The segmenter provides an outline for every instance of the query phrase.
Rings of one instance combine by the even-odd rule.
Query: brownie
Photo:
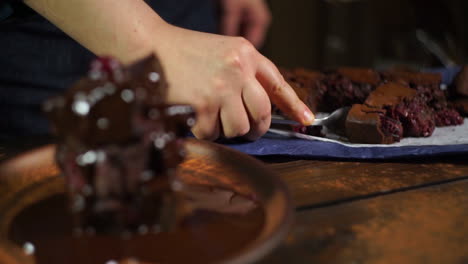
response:
[[[381,83],[381,78],[379,73],[375,70],[364,68],[343,68],[339,68],[335,71],[328,72],[323,82],[326,87],[326,89],[319,100],[318,111],[330,112],[344,106],[350,106],[354,104],[362,104],[370,93],[372,91]]]
[[[189,105],[170,105],[166,103],[166,97],[168,85],[160,63],[155,55],[151,55],[125,68],[114,58],[99,58],[92,63],[89,73],[69,89],[65,95],[48,100],[44,105],[44,109],[52,121],[58,139],[57,160],[65,176],[69,193],[71,209],[75,216],[75,225],[82,230],[90,229],[94,232],[118,233],[137,230],[139,225],[162,225],[176,222],[171,216],[178,206],[175,192],[172,187],[175,175],[175,167],[185,158],[181,139],[189,130],[190,125],[194,123],[194,110]]]
[[[467,117],[468,115],[468,97],[464,97],[466,98],[462,98],[456,99],[453,103],[453,104],[457,111],[463,115],[463,116]]]
[[[388,144],[400,141],[403,136],[426,137],[431,135],[435,127],[432,110],[427,105],[421,98],[417,96],[417,91],[400,83],[391,82],[379,86],[371,93],[363,104],[354,104],[346,120],[346,132],[348,137],[351,142],[359,143],[382,144]]]
[[[388,83],[380,86],[375,89],[368,97],[365,101],[365,104],[372,107],[382,108],[386,106],[391,106],[399,104],[404,98],[414,98],[418,92],[406,86],[396,83]]]
[[[336,72],[348,78],[353,82],[359,84],[368,84],[375,87],[381,83],[381,78],[380,74],[376,71],[372,69],[365,68],[343,67],[336,69]]]
[[[399,141],[403,137],[427,137],[433,133],[435,126],[447,126],[463,124],[463,119],[460,113],[466,113],[460,101],[456,104],[447,100],[447,91],[441,88],[441,75],[437,73],[428,73],[412,71],[407,69],[391,70],[382,73],[366,68],[341,67],[332,71],[320,72],[307,70],[302,68],[291,70],[282,69],[282,73],[301,99],[315,112],[331,112],[341,107],[353,105],[349,115],[347,126],[351,141],[365,143],[390,143]],[[464,69],[458,76],[459,91],[463,92],[464,79],[468,79],[463,73],[468,71]],[[370,133],[374,136],[361,136],[360,133],[367,130],[376,125]],[[367,129],[361,129],[364,125]]]
[[[313,112],[317,112],[319,101],[321,95],[326,88],[323,84],[322,81],[324,77],[323,73],[316,71],[307,70],[302,68],[296,68],[298,69],[290,70],[282,69],[280,70],[286,82],[291,86],[298,96]],[[281,114],[279,110],[275,109],[275,113]]]
[[[407,85],[412,88],[418,91],[420,97],[422,97],[429,105],[433,104],[437,109],[437,107],[441,108],[446,106],[446,97],[444,91],[440,89],[441,82],[442,78],[439,73],[427,73],[410,71],[394,70],[392,71],[388,71],[383,73],[384,79],[389,82],[398,82]]]
[[[454,82],[454,96],[461,96],[468,97],[468,67],[466,64],[462,69],[457,75]]]
[[[409,85],[410,87],[414,87],[419,85],[428,86],[436,86],[441,84],[442,78],[441,74],[437,73],[432,73],[420,72],[405,70],[392,70],[383,72],[384,80],[392,82],[400,82]]]
[[[435,128],[436,124],[434,120],[434,113],[420,97],[414,97],[412,98],[406,98],[399,104],[395,106],[392,110],[392,116],[398,119],[402,123],[404,130],[404,137],[429,137],[433,132]]]
[[[382,108],[370,107],[364,104],[354,104],[350,110],[347,117],[345,126],[348,139],[353,143],[376,144],[390,144],[399,141],[403,135],[403,129],[401,124],[398,120],[392,119],[386,116],[386,110]]]
[[[384,73],[384,75],[386,80],[400,82],[410,86],[418,92],[418,97],[427,104],[427,106],[433,110],[435,123],[437,127],[446,126],[458,125],[463,123],[463,119],[459,113],[451,106],[447,99],[447,95],[445,91],[441,89],[441,82],[442,78],[440,73],[429,73],[406,71],[391,71]]]

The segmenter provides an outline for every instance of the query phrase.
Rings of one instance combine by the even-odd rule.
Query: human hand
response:
[[[271,14],[264,0],[220,0],[222,12],[221,23],[221,34],[232,36],[237,36],[241,35],[251,42],[257,48],[263,44],[266,32],[271,21]]]
[[[158,52],[165,70],[170,85],[168,100],[173,103],[185,103],[193,105],[197,112],[198,120],[192,131],[198,138],[212,140],[222,136],[228,138],[244,136],[248,139],[254,140],[263,135],[269,128],[271,117],[271,99],[281,110],[292,118],[304,124],[309,124],[313,122],[314,116],[304,103],[299,99],[293,90],[287,83],[272,62],[260,54],[250,42],[240,37],[231,37],[191,31],[168,25],[169,29],[160,30],[166,35],[159,35],[158,39],[169,40],[164,44],[161,40],[157,45]]]
[[[228,137],[245,136],[249,139],[256,139],[265,133],[270,125],[271,113],[270,99],[287,115],[305,125],[311,124],[315,117],[285,81],[273,63],[259,53],[249,41],[240,37],[232,37],[203,33],[187,30],[170,25],[162,19],[142,0],[120,0],[119,5],[115,5],[113,0],[70,0],[65,3],[61,0],[24,0],[28,5],[51,21],[61,29],[97,55],[113,56],[126,64],[144,57],[153,52],[157,53],[165,70],[170,86],[168,93],[168,102],[192,104],[197,112],[198,120],[193,129],[194,134],[199,138],[208,139],[215,139],[221,136]],[[259,0],[250,0],[254,4],[265,4]],[[244,2],[248,0],[230,0]]]

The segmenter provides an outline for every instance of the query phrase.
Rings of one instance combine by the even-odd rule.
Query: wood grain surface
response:
[[[423,186],[450,181],[468,176],[468,154],[455,157],[399,161],[368,162],[346,161],[331,161],[301,160],[269,164],[268,166],[280,175],[290,188],[295,205],[300,209],[335,203],[340,201],[353,199],[365,196],[382,194],[398,190]]]
[[[303,211],[297,214],[296,223],[287,240],[276,251],[261,262],[266,264],[287,263],[426,263],[456,263],[463,264],[468,263],[468,208],[468,179],[454,182],[432,186],[415,190],[405,191],[357,201]]]
[[[464,264],[468,263],[468,197],[468,155],[432,158],[390,161],[284,160],[274,158],[264,159],[266,166],[279,175],[288,186],[296,209],[296,221],[287,239],[274,252],[258,263],[262,264],[286,263],[290,264],[315,263],[457,263]],[[188,164],[185,171],[195,170],[210,174],[218,173],[216,168],[209,167],[201,160],[196,164]]]
[[[299,160],[280,163],[272,163],[267,166],[278,172],[290,189],[297,207],[296,222],[287,240],[272,254],[259,263],[264,264],[288,263],[292,264],[313,263],[455,263],[468,264],[468,196],[468,155],[459,155],[450,157],[400,161],[372,162]]]

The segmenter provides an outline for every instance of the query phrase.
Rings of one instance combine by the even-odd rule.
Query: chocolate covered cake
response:
[[[158,59],[153,55],[125,68],[117,60],[110,58],[100,58],[93,62],[88,75],[77,82],[65,95],[47,101],[43,107],[52,121],[58,140],[57,158],[66,178],[72,210],[78,230],[101,233],[113,233],[132,232],[140,226],[160,226],[160,228],[169,228],[180,208],[173,187],[176,166],[185,158],[181,138],[195,122],[193,108],[186,105],[169,105],[165,103],[168,84]]]

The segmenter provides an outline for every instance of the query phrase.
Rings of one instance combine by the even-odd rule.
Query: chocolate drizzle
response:
[[[217,263],[239,253],[251,242],[258,237],[265,224],[265,214],[263,208],[257,205],[256,201],[228,190],[204,186],[187,186],[182,199],[193,209],[192,213],[183,219],[176,230],[169,232],[165,231],[158,226],[154,226],[143,223],[137,227],[135,233],[123,233],[119,236],[107,233],[94,233],[91,229],[79,230],[74,230],[73,217],[68,211],[62,195],[55,195],[24,209],[14,220],[9,232],[9,238],[24,249],[24,253],[33,256],[37,264],[117,264],[198,263],[202,264],[211,263]]]
[[[134,232],[140,224],[159,225],[164,229],[171,229],[178,221],[178,215],[181,211],[177,191],[172,187],[176,181],[175,169],[184,157],[183,142],[181,137],[185,136],[195,121],[195,114],[193,108],[187,105],[170,105],[166,103],[166,97],[168,85],[162,68],[155,55],[151,55],[126,68],[113,58],[100,58],[93,62],[87,77],[80,79],[65,95],[49,100],[43,106],[53,123],[58,140],[57,160],[65,175],[69,192],[70,207],[74,213],[75,225],[80,229],[100,233],[111,233]]]

